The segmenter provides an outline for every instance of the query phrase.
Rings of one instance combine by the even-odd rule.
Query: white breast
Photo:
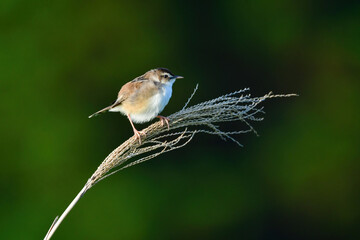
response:
[[[165,107],[168,103],[171,97],[172,93],[172,88],[173,82],[168,82],[170,83],[163,84],[161,88],[160,89],[159,93],[156,94],[149,99],[148,106],[143,112],[134,114],[130,114],[130,116],[133,122],[138,123],[142,123],[147,122],[151,120],[157,116]]]

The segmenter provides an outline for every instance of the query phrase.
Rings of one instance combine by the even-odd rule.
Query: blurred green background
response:
[[[267,100],[265,120],[254,125],[261,137],[249,134],[238,137],[244,148],[211,136],[199,135],[186,147],[124,171],[105,180],[89,191],[60,226],[52,239],[359,239],[360,205],[359,153],[360,29],[360,1],[263,1],[117,1],[113,0],[91,1],[49,1],[1,0],[0,5],[0,147],[1,151],[0,186],[0,239],[42,239],[56,215],[61,214],[109,152],[133,134],[126,117],[112,112],[90,120],[87,116],[112,102],[121,86],[126,82],[152,68],[165,67],[186,78],[175,83],[173,97],[162,114],[167,115],[180,109],[199,82],[199,89],[192,104],[247,87],[257,96],[272,91],[276,93],[298,93],[301,97]],[[139,130],[149,124],[137,125]]]

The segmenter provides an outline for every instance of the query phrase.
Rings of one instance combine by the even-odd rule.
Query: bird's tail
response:
[[[107,107],[96,112],[88,117],[89,118],[91,118],[98,115],[102,113],[104,113],[110,110],[113,106],[114,105],[111,105]]]

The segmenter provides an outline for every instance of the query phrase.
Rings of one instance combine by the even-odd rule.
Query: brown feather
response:
[[[137,81],[135,82],[131,81],[122,86],[118,94],[118,98],[117,99],[114,103],[107,107],[98,111],[88,117],[91,118],[100,114],[108,111],[113,108],[118,106],[128,99],[131,95],[135,94],[140,88],[143,82],[144,81]]]
[[[100,114],[103,113],[107,112],[107,111],[113,107],[113,105],[111,105],[107,107],[96,112],[88,117],[89,118],[91,118]]]
[[[156,94],[158,90],[158,86],[152,81],[144,81],[135,86],[129,86],[128,92],[124,90],[124,95],[119,94],[119,98],[117,99],[123,98],[123,96],[127,93],[128,93],[127,98],[122,101],[121,106],[124,109],[129,113],[136,113],[144,111],[148,106],[149,99]]]
[[[122,86],[122,87],[119,92],[118,95],[116,102],[112,105],[114,105],[113,107],[120,105],[120,104],[131,96],[131,95],[136,94],[136,93],[141,87],[143,83],[143,81],[137,81],[135,82],[131,81]]]

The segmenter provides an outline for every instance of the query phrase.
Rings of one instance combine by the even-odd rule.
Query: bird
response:
[[[91,118],[105,112],[119,112],[127,116],[134,132],[135,139],[138,139],[141,145],[141,135],[146,135],[144,131],[139,131],[135,128],[134,123],[144,123],[150,121],[156,117],[160,119],[162,127],[166,123],[169,130],[169,119],[163,116],[159,115],[168,103],[172,95],[172,87],[177,79],[182,79],[182,76],[174,75],[169,69],[160,67],[160,68],[151,69],[144,74],[123,85],[118,93],[117,98],[111,105],[96,112],[88,117]]]

